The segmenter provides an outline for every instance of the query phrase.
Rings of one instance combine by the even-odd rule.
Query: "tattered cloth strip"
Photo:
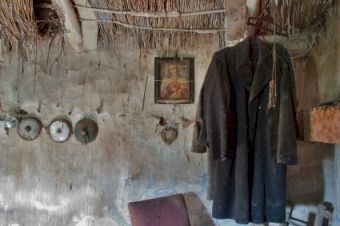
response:
[[[0,0],[0,22],[4,36],[8,39],[11,45],[14,46],[18,43],[19,49],[23,55],[27,56],[32,49],[32,45],[34,44],[37,33],[37,28],[36,24],[34,20],[33,5],[33,0]]]
[[[218,43],[226,31],[224,28],[226,11],[221,9],[226,9],[226,1],[216,0],[188,0],[186,1],[174,0],[97,0],[89,0],[91,7],[116,11],[131,12],[137,12],[155,14],[178,12],[185,13],[205,11],[212,11],[208,14],[199,14],[190,16],[178,17],[149,17],[127,14],[127,15],[102,12],[95,12],[99,23],[99,36],[98,38],[100,46],[106,48],[112,45],[118,41],[123,40],[128,46],[135,45],[145,49],[162,48],[189,48],[196,47],[208,42],[213,42]],[[192,30],[213,30],[216,29],[221,29],[213,34],[206,32],[189,32]],[[215,10],[221,10],[216,12]]]

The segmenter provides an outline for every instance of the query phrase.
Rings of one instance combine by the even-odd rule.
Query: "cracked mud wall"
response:
[[[211,209],[211,202],[206,201],[206,186],[207,182],[206,155],[194,154],[190,153],[193,124],[189,123],[194,118],[199,90],[215,47],[179,52],[179,56],[195,56],[195,104],[183,105],[154,105],[154,57],[163,55],[165,51],[144,51],[120,48],[109,52],[91,52],[81,55],[76,55],[68,44],[63,51],[57,40],[49,53],[47,44],[41,44],[38,49],[37,64],[19,64],[17,55],[0,54],[0,101],[3,112],[19,107],[39,117],[46,127],[55,117],[66,115],[74,124],[85,115],[97,120],[99,127],[99,135],[95,141],[85,146],[77,142],[74,137],[62,144],[55,144],[44,131],[35,141],[29,142],[21,140],[13,130],[8,137],[1,133],[0,146],[0,225],[22,226],[26,225],[123,226],[130,225],[127,202],[179,193],[193,193],[198,196],[186,195],[187,200],[194,205],[189,205],[193,226],[206,226],[213,225],[212,219],[201,213]],[[335,199],[333,146],[299,142],[300,165],[288,169],[289,176],[288,197],[292,203],[298,204],[295,216],[303,218],[310,212],[315,212],[316,203],[325,199]],[[315,76],[318,83],[312,83],[300,98],[306,108],[330,98],[336,91],[331,81],[332,88],[327,88],[329,83],[324,83],[325,69],[332,70],[322,64],[311,63],[318,68]],[[159,116],[170,122],[178,123],[178,138],[169,146],[162,142],[160,135]],[[296,75],[307,74],[309,67],[305,61],[296,63],[302,72]],[[214,225],[236,225],[231,221],[215,220]],[[316,87],[323,93],[319,96],[306,98]],[[315,62],[326,62],[317,57],[324,56],[333,59],[332,55],[321,53],[316,55]],[[144,91],[147,79],[144,111],[142,109]],[[304,80],[297,79],[297,83],[305,84]]]
[[[74,54],[68,45],[62,53],[60,43],[56,41],[48,54],[48,44],[41,44],[38,49],[37,64],[19,64],[17,56],[6,56],[0,67],[0,88],[2,109],[6,112],[18,107],[40,118],[46,127],[57,116],[67,116],[74,124],[85,115],[97,120],[99,127],[99,135],[95,141],[85,146],[77,142],[73,135],[67,143],[58,144],[53,142],[44,130],[36,140],[29,142],[22,140],[14,131],[10,131],[9,137],[2,135],[0,144],[0,225],[113,225],[122,226],[130,224],[127,208],[127,202],[183,192],[193,192],[205,201],[206,183],[205,155],[190,154],[192,127],[191,121],[194,116],[196,105],[157,105],[153,103],[154,57],[164,53],[138,51],[130,49],[124,50],[116,50],[111,53],[91,52],[84,55]],[[195,56],[196,84],[196,98],[203,80],[205,72],[213,52],[212,48],[184,54]],[[169,146],[162,141],[160,135],[159,117],[163,117],[170,123],[178,123],[179,137]],[[147,77],[148,77],[144,110],[142,112],[143,96]],[[203,223],[212,221],[207,218]]]
[[[295,64],[296,68],[299,72],[296,77],[298,102],[300,110],[310,110],[320,104],[340,100],[340,18],[339,14],[340,6],[340,2],[336,1],[336,9],[329,18],[325,27],[315,40],[314,47],[305,58],[295,60]],[[297,188],[292,190],[288,190],[288,196],[292,198],[293,202],[298,205],[302,204],[304,209],[307,203],[316,203],[324,201],[330,202],[335,206],[333,225],[340,225],[340,172],[339,168],[340,156],[340,148],[339,144],[328,144],[305,142],[300,142],[299,149],[300,165],[291,167],[288,173],[289,176],[288,183]],[[310,212],[315,214],[315,207],[312,207]],[[298,213],[297,216],[307,215]]]
[[[314,70],[308,70],[308,75],[317,74],[317,83],[319,98],[319,103],[322,103],[336,101],[340,101],[340,25],[340,2],[336,0],[336,10],[328,21],[325,32],[323,34],[318,40],[313,50],[310,55],[311,61],[315,62]],[[333,225],[337,226],[340,225],[340,164],[340,144],[334,144],[329,146],[331,151],[327,158],[323,158],[323,170],[324,174],[323,181],[325,185],[323,198],[333,204],[335,209],[333,215]],[[310,93],[316,90],[312,89]],[[322,149],[320,150],[324,151],[327,149]]]

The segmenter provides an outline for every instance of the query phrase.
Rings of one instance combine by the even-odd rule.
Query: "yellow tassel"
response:
[[[277,72],[276,68],[277,64],[276,47],[276,29],[277,13],[275,13],[274,26],[274,37],[273,52],[272,56],[273,60],[272,71],[272,78],[270,82],[269,83],[269,96],[267,108],[267,111],[272,108],[275,108],[276,106],[277,88]]]
[[[268,107],[267,105],[268,110],[271,108],[275,108],[276,104],[276,82],[275,80],[271,80],[269,84],[270,93],[269,94]]]
[[[276,63],[276,47],[274,42],[273,57],[272,75],[272,78],[270,82],[269,83],[269,97],[268,101],[267,110],[268,110],[271,108],[275,108],[276,106],[277,88],[277,84]]]

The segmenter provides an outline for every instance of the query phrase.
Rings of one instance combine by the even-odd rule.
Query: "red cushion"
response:
[[[128,207],[130,214],[132,226],[190,226],[188,214],[184,198],[182,194],[177,195],[169,196],[147,200],[128,203]]]

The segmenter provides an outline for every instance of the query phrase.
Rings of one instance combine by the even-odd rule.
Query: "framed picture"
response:
[[[188,104],[194,102],[194,58],[172,58],[168,57],[164,58],[156,57],[155,60],[155,103],[164,104]]]

